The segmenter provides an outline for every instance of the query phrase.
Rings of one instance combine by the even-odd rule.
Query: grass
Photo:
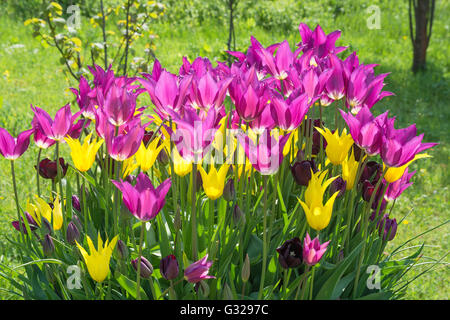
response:
[[[414,185],[408,189],[397,202],[393,214],[398,220],[409,213],[404,223],[400,225],[395,239],[385,250],[389,251],[412,237],[445,221],[450,218],[449,203],[449,129],[450,112],[448,107],[449,89],[449,57],[448,26],[450,5],[443,1],[438,1],[430,46],[428,50],[428,71],[414,76],[410,71],[412,52],[409,36],[406,0],[402,2],[371,1],[380,6],[381,28],[369,30],[366,25],[367,14],[364,5],[357,7],[350,6],[342,15],[332,16],[313,1],[307,1],[310,6],[305,6],[304,17],[300,20],[312,26],[319,23],[327,33],[337,29],[343,30],[338,45],[350,45],[349,52],[356,50],[362,62],[380,64],[375,70],[379,73],[390,72],[385,89],[394,92],[395,96],[386,98],[373,109],[377,114],[388,109],[391,116],[396,115],[398,126],[406,126],[416,122],[419,133],[425,132],[425,141],[432,141],[441,143],[430,152],[433,158],[418,161],[410,166],[417,171],[413,179]],[[21,21],[2,15],[0,19],[0,125],[15,134],[30,127],[31,117],[30,104],[37,105],[54,114],[57,109],[74,98],[67,88],[76,85],[62,73],[58,54],[55,50],[43,48],[37,40],[32,37]],[[186,55],[191,59],[199,55],[215,60],[220,57],[228,36],[226,27],[212,23],[200,25],[194,22],[183,24],[166,23],[152,25],[159,37],[156,54],[162,65],[174,72],[178,71],[182,56]],[[14,265],[14,256],[5,239],[12,231],[10,222],[16,216],[8,161],[0,158],[0,262]],[[409,286],[406,299],[448,299],[450,273],[447,264],[441,264]],[[249,45],[249,39],[252,34],[266,46],[286,38],[292,46],[301,40],[298,32],[290,30],[265,30],[248,19],[237,23],[236,32],[238,49]],[[410,245],[427,244],[421,262],[430,262],[446,255],[449,250],[449,227],[447,225],[413,241]],[[35,192],[35,177],[32,173],[38,150],[33,147],[16,162],[21,204]],[[410,272],[411,278],[428,268],[430,264],[422,264]],[[0,290],[0,299],[13,298],[11,294]],[[0,288],[9,288],[0,277]],[[139,52],[143,43],[134,48]],[[290,1],[278,1],[283,5]],[[52,153],[43,156],[53,157]]]

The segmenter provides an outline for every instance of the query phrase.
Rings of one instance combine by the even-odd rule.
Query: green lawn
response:
[[[447,1],[438,1],[430,46],[428,50],[428,69],[426,73],[413,76],[410,70],[412,58],[411,42],[409,38],[407,1],[372,1],[379,4],[381,15],[381,29],[369,30],[366,26],[367,13],[364,6],[355,7],[334,18],[313,1],[303,1],[307,3],[302,20],[313,27],[319,22],[327,33],[336,29],[343,30],[338,45],[351,45],[349,52],[356,50],[362,63],[378,63],[377,73],[390,72],[385,89],[394,92],[395,96],[386,98],[373,109],[378,113],[387,109],[391,111],[390,116],[396,115],[398,125],[406,126],[416,122],[419,133],[425,132],[425,141],[441,142],[430,153],[434,158],[417,161],[411,168],[418,171],[413,179],[415,183],[397,202],[393,215],[398,219],[409,213],[406,223],[400,225],[396,239],[387,247],[388,251],[412,237],[445,221],[450,219],[448,182],[450,177],[448,172],[450,115],[448,103],[450,86],[448,26],[450,5]],[[73,95],[66,89],[76,83],[64,76],[56,50],[43,48],[37,40],[32,38],[29,31],[20,20],[3,15],[0,18],[0,126],[6,128],[15,134],[30,127],[32,116],[30,104],[37,105],[53,113],[66,103],[72,101]],[[183,23],[175,24],[166,22],[152,26],[159,37],[156,54],[162,65],[174,72],[178,70],[183,55],[193,58],[199,55],[206,56],[213,60],[217,59],[224,48],[228,36],[226,26],[214,24]],[[15,211],[9,162],[0,158],[0,262],[14,264],[14,253],[9,248],[5,238],[12,233],[11,221],[15,216]],[[447,264],[441,264],[410,285],[406,298],[413,299],[448,299],[450,273]],[[249,45],[249,39],[252,34],[266,46],[286,38],[292,46],[301,40],[297,29],[266,31],[251,19],[237,22],[236,32],[238,49]],[[449,248],[449,227],[447,225],[413,241],[410,245],[426,244],[422,264],[410,272],[410,279],[431,265],[426,263],[447,255]],[[35,191],[35,178],[33,170],[37,155],[37,149],[33,147],[16,163],[20,197],[23,204]],[[0,289],[0,299],[14,297]],[[293,1],[278,1],[278,7],[289,4]],[[8,287],[0,278],[0,288]],[[140,50],[143,44],[137,44],[136,51]]]

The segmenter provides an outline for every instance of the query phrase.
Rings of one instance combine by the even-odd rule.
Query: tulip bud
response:
[[[172,280],[176,278],[178,275],[179,271],[179,267],[178,262],[175,256],[173,255],[169,255],[161,260],[160,265],[160,272],[163,277],[168,280]]]
[[[46,234],[43,239],[42,242],[43,251],[46,256],[48,256],[52,254],[54,252],[55,248],[53,241],[50,235],[51,234]]]
[[[322,148],[324,151],[327,146],[327,143],[325,138],[315,129],[314,129],[312,141],[312,155],[318,155],[320,151],[321,147],[320,146],[320,141],[322,138]]]
[[[300,162],[304,160],[306,160],[305,155],[303,151],[304,150],[299,149],[301,150],[298,150],[296,157],[296,162]]]
[[[79,197],[76,195],[72,195],[72,206],[76,211],[81,212],[81,206]]]
[[[235,197],[235,193],[234,181],[233,179],[229,179],[226,184],[223,191],[223,196],[226,201],[232,201]]]
[[[164,148],[162,148],[157,157],[158,161],[164,166],[166,166],[169,162],[169,157],[167,153]]]
[[[235,204],[233,211],[233,221],[236,226],[238,226],[242,223],[243,226],[246,222],[245,215],[237,204]]]
[[[233,300],[234,298],[231,288],[229,286],[226,282],[223,288],[223,300]]]
[[[390,219],[387,214],[383,216],[382,220],[380,220],[377,226],[378,226],[379,230],[379,235],[383,237],[383,241],[389,241],[393,240],[396,234],[397,228],[397,222],[395,218],[394,219]]]
[[[314,173],[318,172],[315,164],[313,160],[304,160],[299,162],[295,162],[290,168],[291,168],[291,172],[297,184],[304,186],[308,186],[309,182],[311,178],[311,169]]]
[[[279,262],[282,267],[286,269],[291,268],[295,268],[299,266],[302,262],[302,245],[300,239],[297,237],[293,238],[293,239],[285,241],[282,246],[276,249],[279,255]]]
[[[340,177],[336,178],[331,184],[330,189],[330,193],[332,196],[335,192],[339,191],[337,197],[339,197],[343,196],[346,190],[346,181],[344,180]]]
[[[67,227],[66,234],[66,239],[69,244],[74,245],[76,241],[79,241],[80,235],[80,233],[76,225],[72,220],[68,225]]]
[[[153,271],[153,267],[152,265],[145,257],[141,256],[140,271],[140,275],[142,278],[147,279],[152,275]],[[138,262],[139,258],[137,258],[131,261],[133,267],[137,272]]]
[[[125,241],[123,241],[119,239],[117,243],[116,251],[119,257],[119,258],[124,260],[127,259],[129,253],[128,248],[124,242]]]
[[[244,283],[248,281],[250,276],[250,260],[248,254],[246,254],[246,255],[242,269],[241,274],[242,281],[244,282]]]

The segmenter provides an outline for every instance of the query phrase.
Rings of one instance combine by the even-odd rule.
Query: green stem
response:
[[[24,240],[24,233],[23,226],[25,222],[23,223],[21,223],[21,216],[19,203],[17,189],[16,181],[14,164],[14,160],[11,160],[11,170],[13,185],[14,192],[16,205],[17,213],[17,217],[19,225],[19,227],[22,239],[22,243]]]
[[[59,161],[59,141],[57,141],[56,146],[56,155],[57,153],[56,160],[57,174],[57,178],[59,182],[60,193],[60,197],[62,212],[65,212],[65,205],[63,189],[62,184],[62,176],[61,167]]]
[[[261,300],[263,292],[265,276],[267,259],[267,208],[268,204],[267,197],[267,176],[263,176],[264,182],[264,197],[263,218],[263,248],[262,269],[261,273],[260,286],[258,296],[258,300]]]
[[[301,287],[305,285],[302,284],[304,284],[306,277],[309,271],[309,265],[307,265],[305,272],[303,274],[302,278],[299,283],[298,286],[297,291],[295,296],[295,300],[299,299],[298,298],[298,297],[300,290]],[[302,296],[303,298],[303,295]]]
[[[39,150],[37,160],[37,171],[36,175],[37,187],[37,193],[39,197],[41,196],[40,189],[40,180],[39,167],[41,155],[42,150],[40,147]]]
[[[309,300],[312,300],[313,292],[314,276],[316,267],[315,269],[314,265],[312,268],[311,275],[311,283],[310,287]]]
[[[191,206],[192,210],[191,212],[191,216],[192,238],[192,250],[193,260],[197,261],[197,254],[198,250],[197,243],[197,232],[196,211],[196,185],[197,167],[197,163],[193,162],[192,177],[192,185]]]
[[[141,278],[140,274],[141,268],[142,246],[145,232],[145,222],[142,222],[141,225],[140,241],[139,246],[138,260],[137,269],[137,282],[136,280],[137,285],[136,298],[137,300],[141,300],[140,291],[140,282]]]

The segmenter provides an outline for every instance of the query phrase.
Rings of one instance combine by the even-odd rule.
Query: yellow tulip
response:
[[[327,147],[325,148],[326,154],[332,164],[337,165],[341,164],[347,157],[349,150],[353,144],[353,140],[350,134],[347,134],[346,128],[344,128],[342,133],[340,136],[337,129],[333,134],[328,128],[324,130],[318,127],[315,127],[318,131],[325,138],[327,143]]]
[[[124,179],[129,175],[135,170],[139,167],[139,165],[136,161],[136,160],[135,156],[133,156],[127,159],[122,162],[122,176]]]
[[[136,160],[139,165],[144,172],[149,170],[153,165],[159,153],[164,146],[162,143],[159,147],[158,144],[161,138],[157,138],[153,139],[146,149],[145,145],[144,145],[143,141],[142,143],[135,156],[136,156]]]
[[[103,141],[102,139],[99,141],[97,143],[95,138],[92,142],[89,142],[91,138],[92,134],[91,132],[84,140],[83,146],[81,145],[79,140],[76,140],[66,136],[65,140],[69,146],[71,150],[71,156],[75,166],[79,171],[84,172],[89,170],[93,164],[95,160],[95,156]]]
[[[192,161],[185,160],[179,153],[176,147],[174,147],[173,158],[174,167],[174,171],[178,176],[182,177],[186,175],[192,171]]]
[[[346,190],[350,190],[353,188],[359,164],[359,162],[355,160],[354,154],[352,149],[351,155],[344,160],[341,165],[342,165],[342,179],[346,181]]]
[[[309,225],[315,230],[319,231],[327,227],[331,218],[334,202],[339,192],[340,191],[335,192],[328,200],[324,206],[323,203],[323,199],[326,188],[338,177],[331,178],[323,182],[324,179],[328,171],[326,170],[322,172],[318,171],[315,175],[311,170],[312,177],[305,192],[305,203],[299,199],[298,200],[303,208]]]
[[[40,227],[42,222],[40,217],[44,217],[48,222],[52,223],[53,229],[58,230],[62,228],[63,221],[63,217],[61,204],[58,195],[53,202],[53,210],[50,206],[45,200],[35,195],[37,201],[33,204],[27,201],[26,209],[29,214],[33,217]]]
[[[101,238],[100,233],[98,233],[98,242],[97,244],[98,250],[96,250],[92,241],[88,235],[87,240],[89,248],[90,254],[76,241],[76,244],[80,251],[83,257],[87,267],[89,273],[93,280],[100,283],[104,281],[108,275],[109,271],[109,265],[111,256],[118,239],[118,235],[113,238],[109,245],[107,239],[103,247],[103,242]]]
[[[203,188],[205,192],[209,199],[214,200],[218,199],[223,194],[223,190],[225,185],[225,180],[230,164],[223,164],[217,172],[213,164],[208,174],[200,165],[199,170],[202,177],[203,184]]]
[[[423,154],[418,154],[410,161],[404,165],[400,167],[389,167],[386,172],[384,176],[385,180],[390,183],[394,182],[400,179],[403,175],[407,167],[413,162],[418,159],[431,157],[431,156],[425,153]],[[385,165],[383,163],[383,169],[385,169]]]

